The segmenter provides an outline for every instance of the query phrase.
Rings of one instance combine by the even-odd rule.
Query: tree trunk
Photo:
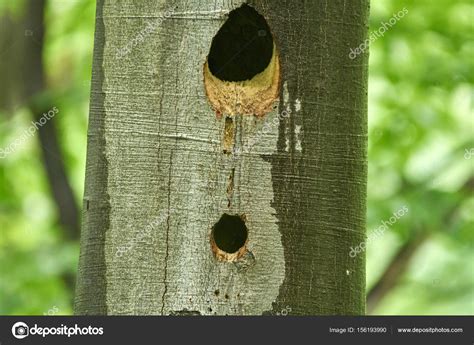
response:
[[[267,20],[276,47],[272,56],[274,77],[267,80],[280,99],[270,104],[273,90],[265,100],[249,97],[234,84],[238,101],[232,105],[223,90],[204,85],[203,71],[213,38],[226,21],[230,11],[240,8],[242,1],[151,1],[143,2],[98,0],[81,250],[75,312],[79,314],[250,315],[289,313],[293,315],[335,314],[363,314],[365,310],[365,256],[350,257],[350,248],[365,240],[367,108],[367,54],[349,59],[350,50],[366,40],[368,0],[340,1],[252,1],[248,2]],[[244,60],[240,55],[228,62],[234,65]],[[244,113],[255,108],[255,116]],[[246,28],[233,34],[244,35]],[[266,104],[274,105],[269,113]]]

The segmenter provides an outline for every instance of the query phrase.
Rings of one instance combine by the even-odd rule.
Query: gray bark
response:
[[[254,1],[250,2],[268,21],[280,53],[282,75],[280,97],[273,111],[262,117],[236,115],[234,153],[223,153],[226,116],[218,117],[210,108],[204,91],[202,70],[212,39],[226,19],[226,13],[240,6],[243,1],[151,1],[143,2],[98,0],[92,86],[81,252],[75,309],[76,314],[252,315],[288,313],[296,315],[329,314],[363,314],[365,310],[365,258],[362,254],[351,259],[349,251],[365,239],[367,55],[350,60],[348,52],[366,39],[368,0],[340,1]],[[245,215],[248,232],[248,254],[236,262],[217,261],[211,249],[210,240],[212,227],[224,213]],[[280,116],[285,109],[291,116]]]

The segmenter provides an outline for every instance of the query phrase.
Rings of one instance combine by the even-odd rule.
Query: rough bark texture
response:
[[[350,258],[349,251],[365,239],[367,56],[349,59],[349,51],[366,40],[368,0],[340,1],[254,1],[249,2],[267,19],[280,52],[282,79],[280,98],[273,111],[261,118],[250,116],[234,116],[235,139],[233,153],[223,153],[226,116],[220,118],[210,109],[203,87],[202,70],[213,37],[224,22],[229,11],[240,6],[243,1],[151,1],[143,2],[98,0],[89,131],[89,137],[80,264],[76,300],[76,314],[254,315],[275,314],[285,310],[295,315],[332,314],[363,314],[365,310],[365,259],[363,255]],[[244,215],[248,229],[248,253],[238,262],[218,262],[211,251],[210,238],[212,227],[224,213]],[[285,109],[291,116],[279,116]],[[131,47],[125,55],[122,47]]]

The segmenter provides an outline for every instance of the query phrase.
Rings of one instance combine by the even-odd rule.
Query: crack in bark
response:
[[[162,297],[162,302],[161,315],[165,314],[164,313],[165,301],[165,296],[167,292],[168,288],[167,281],[167,270],[169,254],[169,236],[170,226],[171,204],[171,200],[170,202],[171,194],[171,178],[172,166],[173,150],[171,150],[170,155],[169,167],[168,182],[168,212],[166,232],[166,247],[165,254],[164,277],[164,291]]]

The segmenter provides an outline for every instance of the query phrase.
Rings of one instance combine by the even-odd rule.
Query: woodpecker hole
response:
[[[241,257],[245,253],[248,236],[248,230],[243,216],[223,214],[217,223],[213,227],[211,235],[211,246],[216,258],[222,261],[235,261]]]
[[[212,40],[209,53],[204,68],[204,82],[207,96],[216,113],[232,115],[242,114],[262,116],[272,110],[273,103],[278,96],[280,79],[280,69],[278,53],[270,28],[265,18],[252,7],[244,3],[242,6],[230,12],[227,19]]]
[[[227,20],[220,29],[213,39],[208,57],[209,68],[212,74],[221,80],[226,81],[235,82],[249,80],[259,73],[263,72],[270,62],[273,54],[273,39],[268,25],[264,17],[253,8],[244,3],[241,7],[230,12]]]

